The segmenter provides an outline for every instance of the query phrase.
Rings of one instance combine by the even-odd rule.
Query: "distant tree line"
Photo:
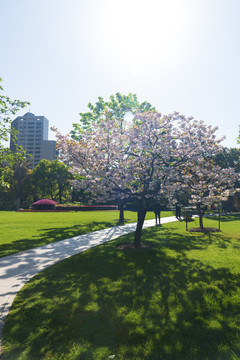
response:
[[[38,164],[33,170],[29,169],[27,161],[15,162],[12,168],[11,177],[8,178],[9,186],[1,189],[0,192],[0,209],[15,209],[20,207],[27,208],[32,205],[32,203],[40,199],[46,198],[54,200],[60,203],[72,201],[72,187],[70,183],[72,177],[67,166],[62,162],[58,160],[51,161],[43,159]]]

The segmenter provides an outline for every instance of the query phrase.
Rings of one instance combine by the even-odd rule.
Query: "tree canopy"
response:
[[[123,95],[119,92],[114,95],[111,95],[109,101],[105,101],[102,97],[98,97],[98,101],[94,105],[91,103],[88,104],[89,111],[85,113],[80,113],[80,119],[78,123],[73,123],[73,129],[71,132],[72,139],[79,140],[83,131],[86,130],[91,132],[93,129],[93,124],[98,123],[105,119],[106,112],[108,113],[108,117],[116,121],[119,125],[119,130],[123,129],[126,125],[126,123],[130,120],[126,118],[126,114],[133,115],[138,111],[143,112],[155,109],[149,102],[145,101],[141,103],[139,101],[136,94],[129,93],[128,95]]]
[[[71,175],[68,170],[68,167],[62,162],[56,159],[51,162],[50,160],[42,159],[38,164],[32,171],[31,177],[32,177],[33,190],[35,199],[47,198],[49,197],[53,200],[58,200],[61,204],[63,196],[65,192],[70,190],[70,186],[69,181],[71,179]]]
[[[190,188],[191,181],[198,177],[200,180],[202,171],[207,178],[206,182],[210,183],[213,169],[209,170],[207,164],[211,163],[213,154],[217,154],[221,150],[220,141],[215,139],[215,132],[217,128],[211,128],[202,121],[198,121],[175,112],[168,115],[163,115],[156,111],[137,111],[134,116],[134,120],[131,127],[122,128],[119,132],[119,122],[106,111],[102,119],[91,124],[93,130],[89,132],[87,128],[81,130],[81,138],[77,141],[57,133],[58,145],[63,161],[70,166],[72,172],[77,178],[73,183],[76,188],[90,192],[93,198],[102,201],[119,198],[138,201],[138,222],[134,241],[136,246],[140,245],[142,227],[149,204],[154,201],[159,201],[172,198],[174,193],[184,187]],[[216,194],[215,189],[211,188],[211,195]],[[217,191],[222,191],[220,185]],[[202,185],[201,180],[198,186]]]

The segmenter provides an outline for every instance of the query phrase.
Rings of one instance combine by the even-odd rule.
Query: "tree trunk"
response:
[[[199,204],[198,203],[197,208],[199,216],[199,226],[202,231],[204,227],[203,226],[203,217],[205,210],[204,212]]]
[[[17,180],[17,191],[16,206],[16,210],[18,210],[20,208],[21,204],[21,197],[22,187],[21,180],[19,177]]]
[[[118,207],[119,207],[119,220],[118,222],[119,224],[124,223],[124,201],[120,200]]]
[[[147,208],[145,205],[144,207],[142,203],[139,206],[138,210],[138,214],[137,225],[134,238],[134,246],[137,247],[135,248],[140,247],[141,243],[141,239],[142,229],[144,222],[147,210]]]
[[[72,203],[74,203],[75,199],[75,189],[73,186],[72,191]]]
[[[63,203],[62,202],[62,189],[63,188],[59,187],[59,204]]]
[[[199,224],[201,231],[203,228],[203,213],[200,209],[199,214]]]

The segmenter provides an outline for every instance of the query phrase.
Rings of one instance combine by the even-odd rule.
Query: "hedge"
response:
[[[56,210],[61,211],[61,210],[64,211],[86,211],[103,210],[117,210],[118,208],[117,206],[113,205],[92,205],[72,206],[56,205],[55,208]]]

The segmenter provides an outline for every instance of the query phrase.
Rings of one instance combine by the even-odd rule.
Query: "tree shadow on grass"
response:
[[[225,248],[231,244],[231,239],[224,234],[220,232],[214,233],[209,232],[207,233],[194,233],[189,232],[179,233],[175,231],[176,230],[170,223],[168,227],[156,228],[146,229],[143,237],[143,241],[147,239],[151,241],[151,237],[155,237],[157,233],[158,241],[159,245],[182,253],[189,250],[205,250],[209,245],[213,244],[220,248]],[[156,243],[155,239],[153,243]]]
[[[5,244],[0,244],[0,257],[4,257],[4,256],[34,248],[40,246],[46,245],[55,242],[66,239],[76,236],[88,233],[106,228],[112,227],[114,225],[110,222],[98,222],[94,221],[87,224],[70,226],[71,227],[53,228],[49,228],[41,229],[38,234],[31,239],[25,239],[17,240],[11,243]]]
[[[186,251],[194,249],[205,250],[205,241],[210,241],[197,236],[179,235],[168,230],[162,233],[162,229],[151,228],[144,231],[143,242],[148,238],[155,248],[144,251],[120,251],[116,249],[120,243],[131,242],[132,235],[105,244],[61,262],[37,275],[18,295],[5,325],[4,336],[5,359],[17,359],[24,353],[26,359],[71,359],[104,360],[114,353],[115,359],[144,360],[217,360],[236,359],[240,354],[240,323],[239,274],[233,274],[226,268],[213,268],[196,259],[187,258]],[[173,255],[166,253],[167,249],[172,250]],[[213,237],[212,242],[218,240]]]
[[[228,213],[230,214],[226,214],[222,215],[221,213],[220,220],[222,222],[228,222],[236,220],[240,220],[240,213],[236,214],[234,214]],[[217,212],[216,214],[212,215],[208,214],[210,215],[206,214],[204,218],[209,219],[216,221],[219,221],[219,216]]]

